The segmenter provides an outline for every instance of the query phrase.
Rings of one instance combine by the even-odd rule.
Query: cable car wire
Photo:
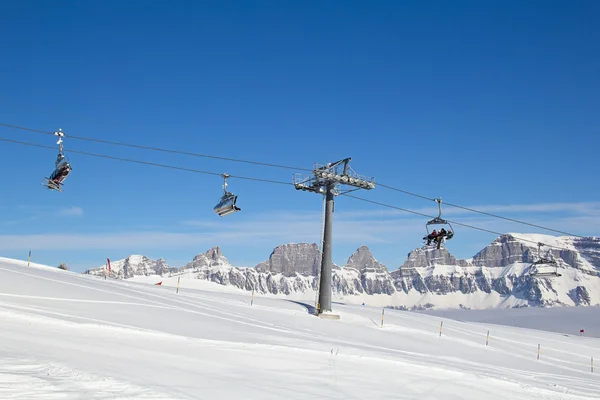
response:
[[[233,162],[252,164],[256,165],[286,169],[295,170],[312,171],[312,169],[303,168],[277,164],[248,160],[217,156],[191,152],[176,150],[162,148],[128,143],[111,141],[107,140],[72,135],[68,135],[67,138],[72,139],[118,146],[134,148],[168,153],[207,158]],[[45,134],[48,135],[52,135],[55,133],[42,130],[35,129],[1,123],[0,126],[15,129]]]
[[[414,214],[430,218],[434,218],[432,216],[419,212],[383,203],[348,194],[341,194],[347,197],[366,202],[397,210]],[[500,236],[505,235],[502,233],[491,230],[455,221],[447,220],[450,223],[485,232]],[[546,244],[545,246],[556,249],[561,250],[567,250],[572,251],[572,249]],[[524,238],[516,238],[523,241],[532,243],[537,245],[540,242]],[[581,254],[586,254],[599,255],[595,252],[589,252],[576,250]],[[585,238],[580,236],[578,237]]]
[[[512,222],[530,226],[533,227],[562,234],[569,236],[573,236],[583,238],[584,236],[579,235],[563,231],[545,227],[543,226],[502,216],[486,212],[471,208],[450,203],[444,201],[444,205],[466,210],[488,216],[505,220]],[[396,191],[413,196],[432,201],[435,201],[435,199],[431,198],[407,191],[386,185],[379,183],[377,185],[388,189]]]
[[[115,160],[170,169],[204,174],[222,177],[222,173],[206,171],[184,167],[175,166],[145,161],[88,152],[70,149],[69,152],[72,153],[86,155],[95,157]],[[432,216],[419,212],[367,199],[345,193],[339,195],[341,195],[358,200],[409,213],[429,218],[433,218]],[[294,183],[266,179],[233,175],[229,175],[228,178],[232,178],[292,186]],[[55,147],[51,146],[2,138],[0,138],[0,141],[10,143],[55,150]],[[461,226],[501,236],[503,233],[455,221],[448,220],[448,222]],[[522,238],[517,239],[538,245],[538,241]],[[561,250],[572,250],[567,248],[546,244],[549,247]],[[598,254],[594,252],[578,251],[582,254],[586,253],[596,255]]]
[[[410,213],[429,218],[435,218],[427,214],[395,206],[356,196],[348,194],[341,194],[347,197],[378,205]],[[453,224],[454,224],[474,229],[498,235],[502,235],[502,233],[497,232],[483,228],[478,227],[466,224],[451,220],[445,220]]]
[[[86,155],[96,157],[117,160],[127,162],[153,166],[172,169],[217,176],[221,177],[222,173],[206,171],[201,170],[158,163],[112,156],[69,149],[68,152],[71,153]],[[270,183],[293,186],[293,183],[273,180],[242,176],[234,175],[230,175],[229,178],[232,178]],[[55,150],[55,147],[33,143],[14,140],[10,139],[0,138],[0,141],[5,142],[30,146]]]
[[[217,156],[162,148],[121,142],[109,141],[108,140],[69,135],[68,138],[85,141],[147,150],[213,159],[271,167],[294,170],[305,171],[312,171],[312,169],[248,160]],[[524,221],[487,212],[482,211],[472,208],[446,202],[443,204],[453,207],[499,219],[540,229],[564,235],[582,238],[585,237],[580,235],[531,223]],[[377,183],[378,186],[426,200],[431,201],[435,201],[435,199],[423,195],[380,183]],[[53,135],[55,133],[42,130],[34,129],[10,124],[0,123],[0,126],[15,129],[49,135]]]

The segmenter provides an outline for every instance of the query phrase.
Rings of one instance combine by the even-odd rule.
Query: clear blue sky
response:
[[[352,156],[353,168],[383,184],[584,235],[600,235],[600,190],[597,183],[600,112],[600,3],[595,1],[317,1],[290,2],[274,1],[22,1],[0,4],[0,122],[50,131],[61,128],[68,134],[304,167]],[[222,219],[211,212],[221,194],[221,178],[70,154],[75,149],[205,170],[291,182],[293,171],[128,149],[67,139],[64,148],[74,167],[62,193],[46,191],[39,183],[53,170],[56,151],[0,142],[0,166],[6,178],[0,202],[0,255],[25,259],[30,248],[36,261],[53,265],[65,262],[78,271],[135,253],[163,259],[179,267],[214,245],[219,245],[235,265],[253,265],[266,259],[276,245],[291,242],[317,242],[320,236],[320,196],[277,185],[231,180],[229,189],[237,193],[242,212]],[[336,199],[334,234],[334,263],[343,264],[355,249],[364,244],[390,269],[397,269],[411,249],[420,246],[427,219],[340,197]],[[456,235],[447,248],[458,257],[470,257],[496,236],[455,226]],[[358,195],[405,208],[434,213],[435,203],[380,188]],[[537,232],[533,229],[448,208],[446,217],[501,232]],[[0,127],[0,137],[55,146],[54,137]]]

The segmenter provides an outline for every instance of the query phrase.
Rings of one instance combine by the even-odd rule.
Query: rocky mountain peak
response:
[[[368,247],[363,245],[356,250],[350,257],[347,262],[345,266],[346,267],[354,268],[362,272],[366,270],[382,271],[383,270],[387,271],[385,265],[379,263],[374,257]]]
[[[219,246],[214,246],[208,250],[204,253],[199,254],[195,256],[191,262],[180,268],[180,270],[186,270],[190,269],[195,270],[202,268],[206,268],[216,264],[223,264],[227,265],[229,262],[222,252]]]
[[[439,249],[435,248],[418,248],[410,252],[406,261],[401,267],[403,269],[428,267],[436,265],[451,265],[466,266],[470,264],[466,261],[457,259],[444,248]]]
[[[268,260],[259,264],[255,268],[261,272],[269,272],[273,274],[281,273],[285,276],[292,276],[298,273],[302,275],[317,275],[321,259],[321,253],[317,244],[301,243],[291,243],[275,247]]]
[[[575,238],[573,241],[573,246],[577,251],[581,253],[582,258],[586,260],[595,267],[600,275],[600,237],[587,237],[585,238]],[[570,262],[566,259],[573,259],[573,256],[566,257],[561,254],[561,256],[567,263]]]
[[[421,248],[411,251],[400,269],[389,273],[385,266],[377,261],[367,246],[361,246],[349,257],[344,269],[333,265],[332,289],[335,296],[367,295],[389,295],[390,304],[402,307],[453,307],[480,308],[484,297],[485,307],[512,306],[597,305],[600,294],[600,242],[598,238],[557,237],[535,234],[506,234],[499,237],[469,260],[457,259],[445,249]],[[218,246],[196,256],[193,261],[180,269],[170,268],[162,258],[156,261],[140,255],[133,255],[118,261],[112,261],[111,277],[121,279],[142,275],[183,276],[189,279],[207,280],[223,285],[231,285],[241,289],[276,294],[308,293],[318,288],[318,274],[322,255],[317,244],[291,243],[277,246],[268,259],[253,268],[240,268],[231,266]],[[531,274],[531,262],[537,259],[537,241],[546,243],[551,256],[556,260],[560,277]],[[103,267],[85,271],[103,277],[107,270]],[[355,301],[365,301],[362,297]]]
[[[123,259],[111,261],[111,267],[110,276],[119,279],[126,279],[138,275],[146,276],[153,275],[165,275],[177,269],[171,268],[164,259],[153,260],[143,255],[131,255]],[[84,272],[88,274],[104,276],[108,270],[107,269],[107,265],[106,264],[100,267],[90,269]]]
[[[216,262],[220,262],[218,261],[224,262],[228,262],[226,258],[224,257],[222,252],[219,246],[214,246],[205,253],[206,257],[210,260]]]
[[[503,234],[497,238],[489,245],[476,254],[473,258],[473,264],[478,266],[497,267],[504,267],[510,264],[517,262],[529,263],[534,261],[534,256],[538,253],[534,249],[535,245],[524,241],[516,237],[512,234]]]

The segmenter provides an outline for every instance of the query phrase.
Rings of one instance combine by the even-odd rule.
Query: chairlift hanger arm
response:
[[[442,205],[442,198],[437,198],[433,200],[438,204],[438,217],[435,219],[441,219],[442,213],[442,208],[441,203]]]
[[[62,155],[63,153],[63,138],[65,135],[61,128],[59,128],[57,132],[56,130],[54,133],[54,135],[58,137],[58,139],[56,143],[59,145],[59,154]]]
[[[231,177],[230,176],[229,174],[225,173],[224,173],[220,176],[222,176],[224,180],[222,188],[223,188],[225,195],[227,195],[228,194],[227,189],[226,190],[228,184],[227,183],[227,178]]]

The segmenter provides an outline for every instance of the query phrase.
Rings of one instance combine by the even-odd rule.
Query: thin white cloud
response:
[[[233,243],[237,245],[247,245],[267,243],[310,242],[321,242],[321,223],[320,216],[310,218],[304,215],[298,216],[281,214],[270,218],[261,218],[224,224],[214,224],[210,221],[186,221],[186,226],[200,228],[195,232],[134,231],[115,233],[34,234],[18,235],[0,235],[0,250],[26,250],[30,249],[57,250],[113,249],[133,250],[139,248],[173,249],[191,247],[203,247]],[[419,221],[399,224],[395,221],[360,221],[335,218],[334,231],[336,243],[386,243],[395,241],[399,232],[409,233],[419,229],[422,225]]]
[[[1,222],[0,225],[5,226],[9,226],[26,225],[28,221],[29,222],[33,220],[36,220],[40,217],[36,216],[32,216],[26,218],[11,220],[6,220]]]
[[[84,212],[82,207],[74,206],[64,207],[57,210],[51,206],[45,205],[18,205],[12,209],[16,210],[15,214],[26,214],[23,218],[14,220],[14,223],[21,222],[25,222],[41,218],[45,218],[49,215],[58,216],[71,216],[78,217],[83,216]]]
[[[299,213],[272,212],[249,217],[245,215],[237,218],[195,220],[183,221],[179,227],[166,230],[158,228],[150,229],[132,228],[128,231],[112,233],[37,234],[0,236],[0,250],[23,250],[34,249],[57,250],[113,249],[132,251],[136,249],[179,249],[195,247],[209,248],[214,245],[232,244],[238,246],[247,246],[278,243],[301,242],[320,243],[322,229],[321,212]],[[398,212],[385,213],[389,210],[373,208],[365,211],[335,211],[334,216],[334,241],[338,244],[357,245],[393,245],[403,242],[418,245],[425,234],[426,218]],[[531,223],[563,230],[583,235],[598,235],[597,228],[600,224],[600,214],[593,215],[600,203],[546,203],[535,205],[491,206],[486,209],[496,211],[511,207],[515,210],[526,210],[531,213],[524,219]],[[540,230],[477,214],[472,213],[462,215],[448,216],[449,219],[501,233],[508,232],[533,233]],[[459,231],[457,237],[468,237],[475,241],[490,242],[494,237],[454,224],[455,231]],[[84,211],[76,206],[61,210],[68,215],[82,215]],[[560,215],[541,214],[547,211],[561,211]],[[572,212],[579,215],[565,216],[566,211]]]
[[[548,203],[526,204],[504,205],[483,205],[463,206],[486,213],[497,214],[504,217],[517,219],[523,217],[510,215],[516,213],[527,213],[531,214],[559,212],[586,215],[600,215],[600,202],[577,202],[573,203]],[[391,209],[381,206],[373,205],[373,207],[380,207],[380,209],[375,209],[351,211],[341,211],[339,215],[352,218],[393,217],[415,217],[415,214],[405,211]],[[447,205],[443,207],[443,216],[460,215],[478,215],[475,212]],[[408,207],[402,207],[413,211],[433,217],[437,216],[438,212],[437,206],[420,208]],[[400,204],[387,202],[387,204],[394,206],[403,206]]]
[[[57,212],[57,215],[62,216],[77,216],[75,217],[83,216],[83,210],[81,207],[74,206],[70,207],[61,209]]]
[[[27,249],[50,250],[77,250],[100,249],[132,249],[138,247],[149,247],[174,248],[188,246],[202,242],[202,235],[155,232],[125,232],[123,233],[87,234],[35,234],[13,235],[0,235],[0,250],[18,250]]]

